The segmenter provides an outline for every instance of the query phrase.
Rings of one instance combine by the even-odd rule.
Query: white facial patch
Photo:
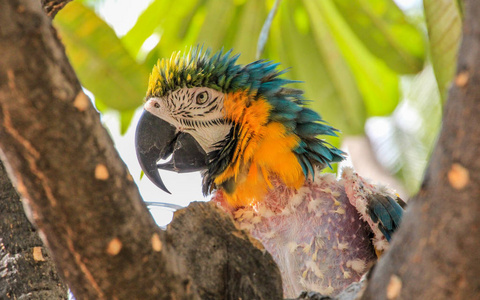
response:
[[[176,127],[178,132],[186,132],[192,135],[201,146],[206,153],[214,150],[214,144],[224,139],[229,132],[232,125],[226,122],[223,109],[224,98],[224,94],[218,91],[209,88],[197,87],[192,88],[184,88],[176,90],[160,98],[151,98],[144,104],[144,109]]]

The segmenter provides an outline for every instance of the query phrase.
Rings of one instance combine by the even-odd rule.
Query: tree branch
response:
[[[53,19],[58,12],[66,5],[73,0],[41,0],[42,5],[44,10],[47,14],[47,15]]]
[[[10,174],[25,203],[32,208],[34,222],[45,238],[45,242],[53,254],[55,261],[76,297],[93,299],[118,298],[149,298],[159,294],[166,298],[175,295],[180,298],[193,298],[192,288],[187,292],[184,282],[188,282],[187,275],[182,275],[182,267],[172,249],[165,241],[164,233],[160,231],[142,202],[135,184],[114,148],[111,140],[99,120],[99,116],[82,90],[48,19],[37,1],[12,1],[2,0],[0,17],[1,37],[0,50],[2,54],[0,81],[0,143],[4,160],[10,167]]]
[[[417,196],[411,201],[399,232],[395,236],[391,249],[378,264],[362,299],[475,299],[479,297],[480,277],[480,257],[478,253],[480,246],[480,203],[478,197],[480,193],[480,128],[479,124],[480,108],[480,26],[480,4],[474,0],[466,0],[465,5],[464,35],[459,54],[457,76],[450,91],[443,119],[443,127],[426,173],[422,187]]]
[[[172,221],[168,226],[167,232],[174,247],[182,257],[186,258],[186,263],[189,275],[193,278],[202,299],[283,299],[283,293],[281,275],[279,269],[271,256],[259,241],[251,237],[247,232],[237,229],[231,217],[213,203],[193,202],[187,209],[183,209],[176,212]]]
[[[21,201],[8,176],[3,164],[0,161],[0,261],[2,277],[0,288],[0,297],[12,299],[26,298],[45,299],[68,299],[68,289],[59,276],[56,267],[48,250],[43,244],[36,230],[28,220],[23,209]],[[56,8],[61,9],[57,2]]]

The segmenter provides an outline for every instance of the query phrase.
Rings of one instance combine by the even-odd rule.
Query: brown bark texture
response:
[[[0,299],[67,299],[67,289],[59,277],[55,266],[47,249],[43,244],[34,228],[25,215],[20,199],[16,191],[12,185],[4,167],[0,162]]]
[[[62,276],[78,299],[198,299],[199,295],[206,299],[215,299],[219,295],[226,299],[280,299],[282,288],[278,269],[268,253],[255,247],[256,242],[249,239],[245,232],[236,230],[231,219],[210,204],[199,204],[183,210],[184,218],[180,218],[173,224],[183,224],[170,232],[164,232],[157,227],[141,198],[131,176],[115,150],[108,134],[101,124],[98,113],[83,92],[54,29],[37,0],[0,0],[0,105],[0,153],[10,176],[25,205],[31,210],[33,221],[48,248]],[[215,265],[208,258],[216,256]],[[216,285],[204,284],[207,279]]]
[[[47,15],[53,19],[58,12],[67,4],[73,0],[41,0],[42,5],[44,10],[47,14]]]
[[[394,237],[390,251],[381,259],[375,269],[362,299],[480,299],[480,18],[480,3],[475,0],[467,0],[464,7],[465,17],[463,29],[463,40],[460,47],[456,77],[450,90],[444,113],[442,130],[427,169],[421,189],[415,198],[411,200],[400,229]]]
[[[68,289],[59,276],[56,267],[48,250],[42,242],[34,226],[30,223],[25,214],[21,201],[6,172],[4,165],[0,161],[0,286],[0,299],[68,299]],[[52,11],[57,11],[65,5],[59,1],[42,1],[45,11],[53,17]]]
[[[119,158],[107,133],[101,125],[98,114],[82,91],[80,85],[51,24],[38,1],[12,1],[2,0],[0,14],[1,41],[0,50],[2,57],[0,64],[0,146],[11,177],[24,202],[32,211],[33,220],[46,244],[53,254],[54,260],[75,295],[80,299],[133,298],[137,297],[147,299],[153,295],[175,295],[187,299],[191,291],[186,290],[187,277],[181,275],[180,266],[171,249],[164,241],[164,234],[159,230],[142,202],[137,189],[125,166]],[[159,243],[164,246],[157,252]]]
[[[182,209],[176,212],[172,221],[167,228],[167,235],[178,254],[186,258],[186,265],[189,275],[193,278],[201,299],[262,299],[271,300],[283,298],[283,292],[280,272],[271,255],[267,252],[259,241],[251,237],[247,232],[237,229],[230,216],[211,202],[193,202],[186,209]]]

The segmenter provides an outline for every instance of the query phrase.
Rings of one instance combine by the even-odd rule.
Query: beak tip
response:
[[[147,176],[154,184],[156,186],[162,190],[169,194],[171,194],[171,193],[167,188],[163,182],[158,172],[158,170],[155,165],[155,167],[145,168],[148,172],[144,172]]]
[[[145,110],[144,111],[138,123],[135,136],[135,145],[137,157],[144,174],[159,188],[169,194],[171,194],[164,184],[158,172],[156,161],[173,150],[168,149],[170,142],[175,135],[175,128],[169,124]]]
[[[166,193],[170,195],[172,194],[167,188],[166,186],[160,187],[159,185],[159,189],[160,188]]]

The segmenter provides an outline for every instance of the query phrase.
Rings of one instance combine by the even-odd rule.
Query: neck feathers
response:
[[[315,166],[323,167],[334,161],[339,161],[343,157],[341,151],[333,147],[329,148],[326,142],[314,137],[319,134],[335,135],[335,129],[323,123],[318,123],[321,119],[318,114],[300,105],[301,100],[299,92],[292,90],[281,89],[278,94],[267,99],[258,95],[254,97],[245,91],[227,94],[224,102],[225,118],[234,124],[226,139],[217,145],[217,149],[210,153],[209,159],[210,163],[209,168],[204,175],[204,193],[209,193],[216,189],[220,189],[224,192],[228,203],[234,207],[250,205],[262,199],[273,186],[271,182],[272,178],[278,178],[287,188],[297,189],[301,187],[309,174],[313,175]]]

